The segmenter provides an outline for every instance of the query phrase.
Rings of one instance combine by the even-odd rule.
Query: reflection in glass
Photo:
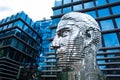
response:
[[[27,16],[27,19],[26,21],[29,25],[31,23],[31,19]]]
[[[25,47],[23,43],[19,42],[18,41],[18,45],[17,48],[22,51],[23,51],[24,47]]]
[[[12,38],[12,41],[11,46],[15,47],[16,49],[18,41],[14,38]]]
[[[83,9],[82,8],[82,4],[77,4],[79,5],[74,5],[73,8],[74,11],[79,10]]]
[[[99,6],[106,4],[106,0],[96,0],[96,5]]]
[[[55,0],[55,4],[53,5],[58,6],[62,5],[62,0]]]
[[[57,19],[53,19],[53,25],[56,26],[60,20],[60,18],[55,18]]]
[[[87,9],[85,8],[90,8],[94,7],[94,6],[93,2],[86,2],[88,3],[84,3],[84,8]]]
[[[73,2],[80,1],[82,0],[73,0]]]
[[[112,20],[103,20],[105,21],[100,21],[100,23],[102,30],[110,30],[114,29],[114,26]]]
[[[85,12],[90,15],[94,18],[96,18],[96,14],[95,11],[91,11],[89,12]]]
[[[120,6],[119,6],[112,7],[112,10],[113,14],[120,14]]]
[[[71,2],[71,0],[63,0],[63,4],[66,4]]]
[[[56,9],[58,10],[54,10],[54,15],[58,15],[61,14],[61,9]]]
[[[120,1],[120,0],[109,0],[109,3],[118,2]]]
[[[104,34],[103,37],[105,43],[105,47],[108,47],[119,46],[118,38],[117,37],[116,33],[113,33],[109,34]]]
[[[107,7],[106,9],[102,9],[98,10],[98,13],[99,17],[103,17],[111,15],[110,14],[110,13]]]
[[[116,18],[115,20],[118,28],[120,28],[120,18]]]
[[[11,28],[13,24],[14,23],[12,23],[8,25],[8,28]]]
[[[65,7],[67,8],[63,8],[63,13],[66,13],[71,11],[71,7]]]

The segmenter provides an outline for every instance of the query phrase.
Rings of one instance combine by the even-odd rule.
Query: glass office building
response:
[[[57,70],[56,67],[56,63],[57,63],[55,51],[50,49],[50,44],[52,40],[51,35],[52,37],[53,32],[52,34],[53,31],[52,30],[57,27],[51,26],[53,25],[53,21],[51,20],[40,20],[42,21],[37,21],[35,22],[35,26],[39,28],[40,29],[40,33],[39,33],[42,39],[41,44],[41,52],[39,60],[40,61],[39,64],[39,69],[41,73],[40,78],[43,80],[57,80],[57,72],[61,71],[59,70]]]
[[[1,20],[0,23],[0,80],[27,80],[32,79],[32,75],[35,73],[36,65],[36,58],[40,53],[40,44],[39,44],[41,40],[40,35],[37,33],[39,32],[34,25],[34,23],[23,11],[21,12],[16,14]]]
[[[60,20],[61,16],[62,16],[66,13],[73,11],[81,12],[86,13],[90,15],[94,18],[96,19],[99,24],[102,31],[102,42],[100,46],[100,49],[97,54],[97,62],[101,70],[105,75],[107,79],[108,80],[119,80],[120,78],[120,0],[55,0],[55,6],[52,8],[54,13],[52,17],[51,17],[53,21],[54,25],[53,23],[54,28],[51,29],[52,33],[51,36],[51,40],[54,37],[56,28],[58,23]]]

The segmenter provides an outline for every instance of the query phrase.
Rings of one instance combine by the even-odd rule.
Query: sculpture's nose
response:
[[[58,37],[56,35],[55,38],[54,37],[53,41],[51,45],[51,49],[56,49],[60,48],[60,41]]]

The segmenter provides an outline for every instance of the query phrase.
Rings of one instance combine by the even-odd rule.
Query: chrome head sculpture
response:
[[[56,53],[58,54],[59,60],[60,62],[64,61],[65,62],[73,62],[71,61],[75,62],[79,61],[85,58],[86,55],[91,54],[96,57],[96,55],[95,55],[98,49],[99,49],[99,45],[101,40],[101,33],[98,25],[94,18],[93,18],[90,16],[86,14],[78,12],[71,12],[66,14],[65,14],[61,19],[58,25],[56,32],[56,34],[52,43],[51,47],[52,49],[56,49]]]

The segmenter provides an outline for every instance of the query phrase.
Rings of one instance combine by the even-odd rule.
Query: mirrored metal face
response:
[[[87,54],[91,53],[95,53],[98,49],[99,44],[101,39],[100,40],[101,35],[99,27],[97,23],[93,18],[86,14],[73,12],[74,13],[69,13],[62,17],[62,18],[58,25],[56,32],[56,34],[53,41],[51,46],[53,50],[54,49],[57,49],[56,53],[58,54],[59,62],[63,62],[62,61],[67,63],[70,62],[70,63],[82,60],[85,56]]]
[[[52,48],[56,48],[57,46],[57,50],[56,52],[58,55],[60,62],[61,60],[64,61],[72,61],[70,60],[76,61],[78,59],[79,61],[82,57],[82,52],[84,44],[83,43],[83,35],[82,35],[84,31],[80,31],[85,29],[80,29],[84,27],[81,26],[81,28],[76,26],[78,25],[73,22],[75,21],[69,20],[64,20],[60,21],[59,25],[58,25],[55,37],[52,43]]]

